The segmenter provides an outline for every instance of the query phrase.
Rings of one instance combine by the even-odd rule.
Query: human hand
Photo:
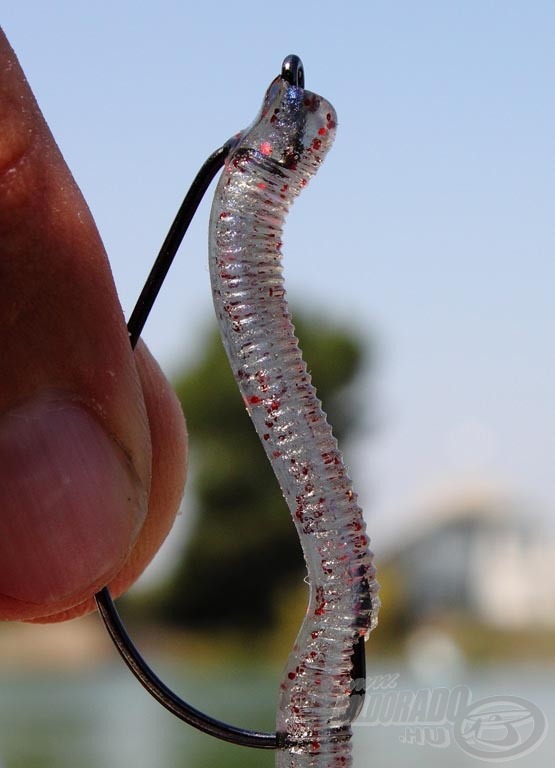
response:
[[[10,46],[0,30],[0,619],[58,621],[80,615],[94,608],[92,595],[106,584],[117,597],[138,577],[164,540],[177,511],[185,481],[186,431],[181,409],[171,387],[142,342],[133,354],[103,246],[89,211],[47,127]]]

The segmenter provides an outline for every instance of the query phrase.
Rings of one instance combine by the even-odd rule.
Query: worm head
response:
[[[335,110],[328,101],[303,87],[304,79],[302,65],[297,57],[289,56],[284,62],[282,72],[270,85],[266,93],[261,110],[251,126],[241,134],[236,149],[241,154],[245,153],[265,164],[276,165],[294,171],[301,167],[310,177],[322,160],[334,139],[337,120]]]

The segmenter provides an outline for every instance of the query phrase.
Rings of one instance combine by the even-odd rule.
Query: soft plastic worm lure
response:
[[[324,99],[304,89],[302,63],[293,55],[284,61],[282,72],[268,89],[261,111],[251,126],[211,156],[197,177],[170,231],[129,323],[131,341],[135,344],[167,270],[199,202],[212,177],[227,158],[214,198],[210,222],[210,269],[214,302],[224,345],[247,408],[278,479],[299,534],[309,572],[310,594],[307,613],[286,667],[280,693],[276,734],[252,733],[219,723],[191,708],[166,688],[146,665],[124,631],[106,589],[97,596],[100,611],[124,659],[145,686],[165,706],[186,721],[218,737],[250,746],[278,749],[277,768],[346,767],[351,764],[350,726],[363,699],[364,641],[377,619],[377,585],[360,506],[300,352],[286,301],[281,264],[282,228],[290,205],[317,170],[333,141],[337,120],[332,106]]]
[[[287,501],[301,541],[309,573],[310,592],[309,607],[287,667],[281,691],[277,728],[298,745],[277,762],[284,766],[336,765],[331,756],[338,752],[340,765],[345,765],[345,727],[348,723],[353,646],[368,633],[371,623],[374,576],[362,514],[341,457],[302,358],[286,302],[281,263],[282,228],[289,206],[318,169],[334,138],[337,119],[330,102],[279,76],[268,89],[261,113],[231,151],[216,190],[210,221],[210,270],[215,308],[224,345],[248,410]]]

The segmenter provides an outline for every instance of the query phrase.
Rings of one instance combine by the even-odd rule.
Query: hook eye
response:
[[[297,55],[291,54],[284,59],[282,66],[281,77],[287,82],[292,85],[304,88],[304,68],[301,59]]]

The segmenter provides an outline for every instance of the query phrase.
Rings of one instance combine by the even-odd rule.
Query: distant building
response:
[[[475,499],[460,502],[429,517],[389,556],[387,564],[393,567],[401,581],[400,587],[408,603],[408,613],[413,618],[425,619],[448,613],[468,614],[481,623],[513,629],[531,627],[555,628],[555,540],[542,534],[541,530],[504,505],[484,499],[483,503]]]

